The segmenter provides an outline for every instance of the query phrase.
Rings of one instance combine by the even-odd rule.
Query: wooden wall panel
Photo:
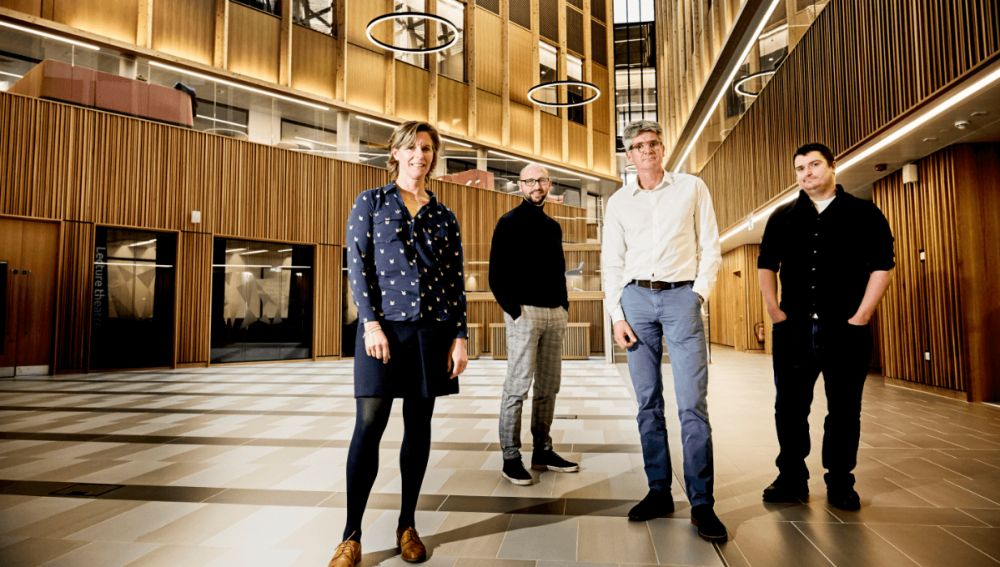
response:
[[[395,64],[395,114],[404,119],[426,121],[428,117],[428,107],[427,98],[421,94],[429,91],[429,76],[428,71],[397,60]]]
[[[273,83],[278,83],[279,64],[280,18],[231,1],[229,8],[229,22],[228,69],[233,72]]]
[[[592,127],[595,132],[607,133],[612,127],[612,106],[615,99],[613,91],[608,91],[611,85],[608,68],[595,64],[591,68],[591,82],[597,85],[602,91],[600,98],[589,105],[593,110],[593,118],[591,122]],[[599,149],[606,151],[610,148],[604,146]],[[595,134],[595,151],[598,150]]]
[[[510,97],[511,103],[519,103],[529,107],[533,105],[527,95],[528,90],[539,82],[539,72],[536,60],[537,45],[534,41],[532,32],[518,26],[510,26],[509,44],[510,48]]]
[[[499,96],[502,92],[503,77],[501,71],[500,59],[503,55],[505,47],[502,43],[502,21],[498,16],[476,6],[475,13],[475,61],[476,84],[477,88]]]
[[[52,17],[55,21],[106,37],[135,44],[138,18],[138,0],[45,0],[52,5]]]
[[[1000,349],[996,348],[1000,331],[1000,251],[996,244],[1000,239],[1000,143],[956,146],[955,151],[955,165],[954,170],[957,199],[956,205],[959,264],[959,280],[961,287],[963,330],[965,334],[967,349],[966,359],[969,367],[968,400],[976,402],[985,401],[1000,402]]]
[[[345,61],[346,71],[346,99],[348,103],[352,104],[381,113],[385,111],[385,87],[386,65],[384,56],[367,49],[348,44]]]
[[[496,144],[500,144],[502,137],[502,106],[501,97],[478,89],[477,94],[477,129],[478,137],[485,141]]]
[[[535,129],[534,122],[534,109],[529,106],[513,102],[510,103],[510,146],[514,149],[531,154],[534,153],[534,133]]]
[[[546,158],[558,161],[562,160],[562,118],[543,112],[539,113],[541,134],[541,143],[540,154]]]
[[[437,126],[442,132],[466,135],[468,131],[468,115],[469,111],[468,96],[468,85],[442,76],[438,76],[438,119]]]
[[[568,122],[568,132],[569,162],[579,167],[586,167],[588,160],[587,135],[587,127],[572,122]]]
[[[365,36],[365,30],[369,21],[378,16],[393,11],[390,3],[385,0],[353,0],[346,3],[346,27],[347,41],[356,45],[382,50],[373,46]],[[376,27],[373,31],[374,36],[383,41],[391,41],[390,31],[392,28],[389,22]]]
[[[342,323],[344,319],[342,268],[343,247],[339,246],[318,245],[315,252],[315,295],[314,324],[315,330],[314,357],[341,356],[341,345]]]
[[[207,65],[212,65],[215,31],[215,0],[168,0],[159,0],[154,3],[153,20],[152,49]]]
[[[903,186],[900,171],[878,181],[874,185],[874,201],[885,214],[895,237],[896,267],[893,274],[894,279],[880,304],[878,322],[883,373],[886,377],[948,390],[965,391],[968,383],[965,336],[961,327],[963,311],[958,251],[954,151],[947,148],[918,162],[919,182],[913,186]],[[920,260],[922,251],[926,260]]]
[[[208,365],[210,358],[210,339],[212,288],[212,268],[213,238],[211,234],[192,232],[182,232],[178,234],[177,253],[177,300],[175,306],[175,360],[178,365],[202,364]]]
[[[594,170],[609,174],[613,174],[612,167],[613,163],[611,157],[614,151],[614,137],[610,134],[600,132],[595,130],[593,133],[593,166]]]
[[[336,98],[336,75],[337,55],[336,38],[298,25],[292,25],[292,68],[291,87],[297,89],[325,97]]]
[[[88,223],[64,222],[62,226],[62,243],[58,306],[58,318],[56,322],[55,372],[85,370],[89,362],[89,331],[91,322],[94,249],[94,226]]]
[[[0,0],[0,7],[18,11],[27,14],[38,17],[41,17],[41,8],[42,0]]]
[[[771,324],[764,309],[757,276],[756,260],[759,253],[759,245],[746,245],[731,250],[723,255],[716,283],[710,295],[708,305],[710,316],[710,342],[731,346],[737,351],[764,350],[764,345],[759,343],[755,335],[755,326],[760,323],[766,326]]]
[[[882,2],[830,2],[753,103],[704,166],[700,174],[712,190],[720,227],[723,231],[741,222],[750,212],[795,183],[790,156],[803,142],[817,140],[826,143],[838,156],[876,136],[889,122],[921,105],[941,89],[1000,52],[1000,4],[992,0],[944,0],[926,3],[895,0]],[[815,84],[832,85],[829,89],[814,89]],[[664,117],[672,111],[660,108]],[[669,148],[671,136],[665,138]]]

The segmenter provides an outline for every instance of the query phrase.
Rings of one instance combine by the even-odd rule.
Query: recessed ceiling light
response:
[[[929,136],[922,139],[923,142],[928,142],[935,141],[939,138],[933,136]]]
[[[975,111],[970,114],[970,117],[975,117],[988,115],[989,113],[988,111],[982,110],[977,110],[979,111]]]

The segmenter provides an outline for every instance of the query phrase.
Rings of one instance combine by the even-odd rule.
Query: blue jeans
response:
[[[706,400],[708,376],[706,344],[698,297],[690,286],[658,291],[629,284],[624,288],[621,303],[626,319],[639,340],[628,352],[628,365],[638,404],[637,419],[648,485],[651,490],[669,491],[672,473],[664,413],[662,368],[662,340],[665,336],[670,357],[683,444],[683,464],[687,495],[691,505],[714,504],[713,490],[714,476],[712,441]]]

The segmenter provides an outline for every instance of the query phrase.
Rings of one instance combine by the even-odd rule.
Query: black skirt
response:
[[[359,325],[355,341],[354,374],[355,397],[384,397],[395,398],[418,397],[428,398],[459,393],[458,377],[452,379],[448,369],[450,348],[456,335],[455,325],[451,322],[412,322],[382,321],[381,327],[389,343],[390,359],[387,364],[367,354],[365,350],[363,325]]]

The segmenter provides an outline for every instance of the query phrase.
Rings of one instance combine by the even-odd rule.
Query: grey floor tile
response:
[[[656,519],[647,522],[658,562],[662,564],[677,565],[720,566],[725,565],[715,546],[701,539],[697,534],[697,529],[686,519]]]
[[[1000,563],[1000,528],[994,527],[984,528],[962,527],[944,527],[945,530]]]
[[[830,567],[830,562],[791,522],[767,522],[753,521],[730,527],[730,532],[735,538],[724,547],[737,546],[750,565],[765,565],[771,567]]]
[[[578,538],[578,519],[559,516],[536,515],[515,515],[512,519],[506,535],[499,551],[499,558],[512,559],[556,560],[573,561],[577,560]]]
[[[644,522],[630,522],[621,518],[581,517],[578,522],[578,541],[576,558],[580,561],[598,562],[655,563],[657,558],[649,530]]]
[[[939,526],[917,526],[892,524],[894,525],[873,525],[871,528],[920,565],[960,565],[964,567],[995,566],[997,561]]]
[[[864,565],[868,567],[915,567],[917,564],[867,526],[859,524],[842,524],[796,523],[795,525],[834,565],[843,566]]]

